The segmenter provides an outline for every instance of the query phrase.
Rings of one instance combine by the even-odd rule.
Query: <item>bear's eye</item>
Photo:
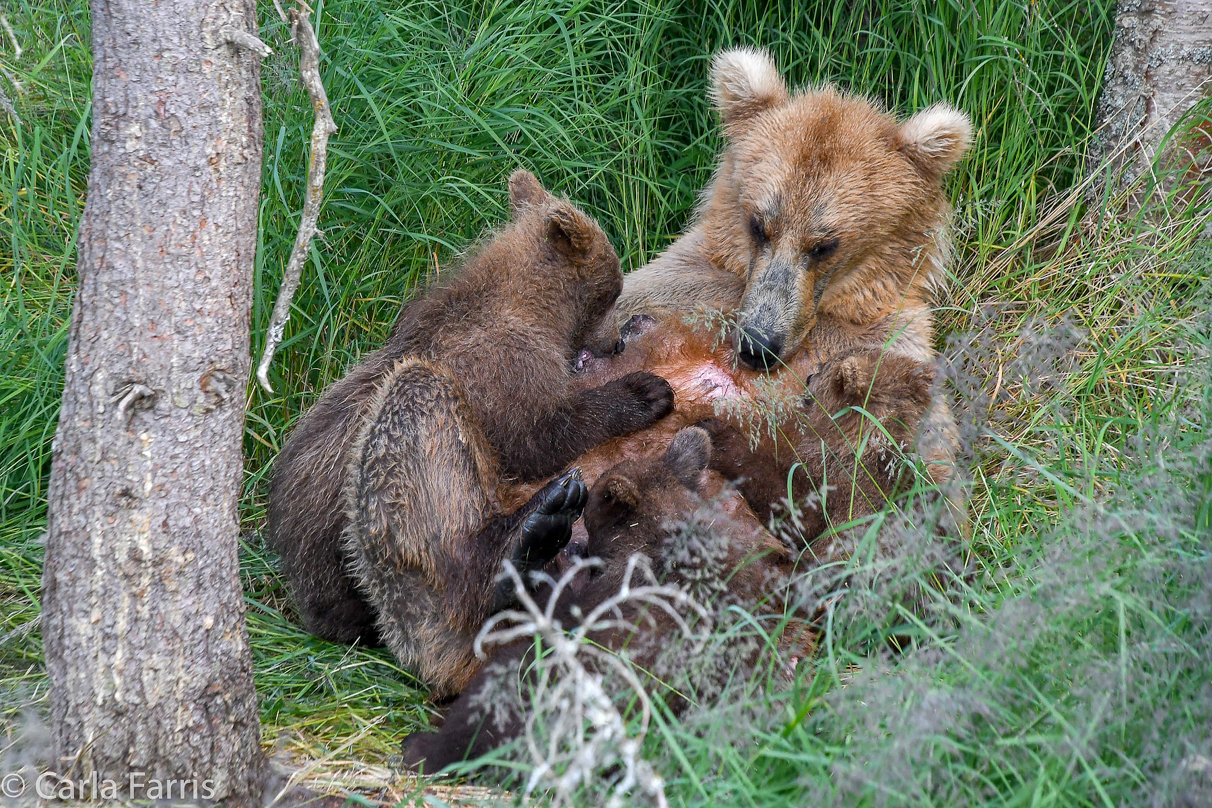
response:
[[[749,218],[749,228],[754,241],[760,246],[765,245],[769,240],[765,224],[758,216],[754,215]]]
[[[837,250],[839,243],[838,238],[833,238],[816,244],[809,252],[809,257],[814,261],[819,261],[829,257]]]

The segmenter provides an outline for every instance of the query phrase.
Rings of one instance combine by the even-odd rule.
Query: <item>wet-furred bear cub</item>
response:
[[[769,598],[779,610],[779,581],[784,581],[792,563],[786,549],[764,530],[751,511],[707,467],[712,450],[708,433],[692,426],[679,432],[662,456],[625,461],[603,473],[592,488],[583,516],[589,537],[586,555],[602,560],[598,567],[582,567],[561,594],[552,614],[564,629],[571,629],[600,604],[619,593],[631,555],[641,553],[652,559],[652,568],[718,610],[733,602],[750,609]],[[491,650],[488,662],[451,707],[439,732],[414,734],[407,739],[404,751],[405,763],[432,773],[460,760],[478,757],[518,736],[527,718],[517,709],[486,709],[486,695],[499,687],[494,676],[525,678],[530,667],[523,664],[534,644],[528,636]],[[588,632],[589,641],[614,651],[625,648],[640,669],[654,671],[674,629],[671,618],[656,607],[645,611],[635,602],[624,605],[621,620],[612,620],[610,627]],[[673,536],[691,530],[704,547],[695,553]],[[536,588],[536,603],[545,605],[550,586]],[[524,682],[507,681],[504,686],[509,693],[525,687]]]
[[[623,284],[617,255],[596,222],[570,203],[549,194],[529,172],[518,171],[510,179],[512,222],[466,258],[460,271],[403,308],[387,344],[332,387],[299,424],[275,464],[270,497],[270,533],[306,626],[319,636],[339,641],[382,641],[440,695],[457,691],[473,671],[469,644],[499,595],[493,583],[503,557],[538,565],[559,550],[584,501],[584,486],[572,475],[556,479],[513,513],[505,513],[496,500],[498,484],[548,478],[596,443],[649,426],[672,409],[672,391],[664,379],[641,371],[593,389],[579,391],[570,384],[581,352],[607,356],[621,346],[613,305]]]

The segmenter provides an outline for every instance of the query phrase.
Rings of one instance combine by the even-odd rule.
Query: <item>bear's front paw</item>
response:
[[[523,523],[518,547],[514,557],[515,566],[521,571],[535,569],[542,566],[559,554],[571,538],[573,524],[580,516],[588,500],[588,490],[581,478],[579,469],[572,469],[549,483],[535,495],[532,501],[534,507]]]
[[[630,426],[633,430],[648,426],[672,412],[674,405],[674,393],[670,384],[663,378],[646,371],[635,371],[619,379],[617,383],[622,389],[622,400],[627,403],[636,416],[636,422]]]
[[[710,438],[712,449],[709,467],[717,471],[729,480],[735,480],[745,475],[745,470],[754,453],[746,436],[733,426],[720,418],[708,418],[697,422],[695,426],[701,428],[707,432]]]
[[[936,374],[931,365],[900,355],[876,352],[862,352],[840,357],[831,369],[831,382],[841,402],[853,406],[861,406],[878,416],[889,413],[918,411],[929,403]]]

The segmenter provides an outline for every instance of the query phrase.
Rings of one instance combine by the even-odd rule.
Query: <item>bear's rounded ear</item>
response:
[[[609,475],[603,483],[601,490],[601,499],[604,505],[614,510],[630,512],[639,507],[641,499],[639,490],[634,481],[623,475]]]
[[[558,251],[570,259],[576,259],[589,253],[600,238],[605,239],[594,220],[573,206],[562,202],[550,210],[547,219],[546,239]]]
[[[945,104],[938,104],[916,114],[903,123],[898,131],[896,147],[909,159],[923,176],[932,181],[939,181],[947,172],[965,153],[970,143],[972,132],[970,120],[966,114]]]
[[[678,432],[665,453],[665,462],[680,483],[693,491],[699,490],[699,478],[709,462],[712,448],[710,437],[707,431],[699,427],[688,427]]]
[[[783,103],[788,99],[787,88],[772,59],[764,50],[743,47],[720,52],[712,62],[712,99],[721,116],[725,131],[730,136],[737,134],[747,121],[763,111]]]
[[[512,174],[509,179],[509,187],[511,211],[511,215],[515,217],[523,210],[529,207],[541,206],[551,198],[534,174],[524,169],[519,169]]]

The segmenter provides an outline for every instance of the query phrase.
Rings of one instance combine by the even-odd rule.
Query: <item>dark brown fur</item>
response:
[[[459,692],[479,666],[470,647],[481,624],[508,601],[496,578],[506,557],[522,569],[544,564],[563,548],[584,503],[584,487],[578,478],[566,474],[543,487],[522,506],[508,513],[491,498],[492,484],[500,475],[493,451],[474,420],[462,385],[439,365],[410,360],[399,364],[372,400],[366,424],[353,448],[346,486],[348,524],[344,541],[351,568],[377,617],[380,634],[400,663],[414,672],[439,698]]]
[[[374,615],[347,569],[341,539],[346,523],[342,490],[348,451],[376,388],[400,354],[390,342],[332,386],[300,420],[274,462],[270,483],[266,538],[281,557],[283,574],[290,588],[303,625],[315,635],[336,642],[380,645]]]
[[[796,505],[796,527],[803,536],[811,540],[832,528],[883,508],[903,482],[903,454],[911,445],[930,406],[934,372],[930,366],[902,356],[867,351],[842,354],[808,379],[803,409],[779,428],[774,436],[760,434],[757,446],[752,446],[750,433],[720,418],[701,422],[718,448],[711,466],[737,485],[756,514],[766,522],[787,503],[789,494]],[[813,550],[823,556],[824,548],[814,541]]]
[[[762,601],[786,575],[790,562],[785,550],[763,529],[750,510],[735,501],[719,508],[719,498],[728,496],[718,477],[706,468],[712,448],[705,431],[693,428],[681,431],[660,457],[626,461],[603,473],[592,488],[584,519],[588,532],[587,555],[601,559],[602,566],[582,569],[554,608],[557,618],[565,628],[577,625],[578,618],[620,591],[629,558],[638,552],[653,560],[653,570],[665,570],[664,581],[693,589],[688,573],[699,583],[704,571],[725,587],[725,598],[752,606]],[[494,649],[488,664],[453,705],[439,733],[410,736],[405,749],[406,763],[434,772],[455,761],[480,755],[518,735],[524,716],[483,716],[477,695],[505,668],[508,676],[523,676],[522,663],[532,644],[528,638]],[[631,628],[616,628],[590,633],[590,640],[613,651],[626,647],[640,668],[651,670],[673,627],[668,617],[655,608],[645,613],[633,604],[625,613]],[[671,558],[669,541],[678,521],[690,518],[696,512],[710,512],[711,537],[699,537],[727,548],[716,569],[678,566],[686,560]]]
[[[447,579],[439,554],[457,558],[474,525],[490,524],[502,513],[494,498],[498,481],[540,479],[555,473],[596,443],[647,426],[670,410],[672,396],[667,384],[648,373],[632,374],[596,389],[573,388],[573,367],[583,350],[602,357],[615,351],[620,338],[611,307],[622,286],[617,256],[595,222],[569,203],[550,196],[531,174],[519,171],[509,181],[514,221],[468,258],[454,279],[432,287],[424,297],[405,306],[386,345],[329,390],[298,425],[275,465],[270,496],[270,533],[308,629],[337,641],[374,640],[376,611],[383,640],[396,651],[411,647],[398,634],[409,630],[381,608],[403,595],[383,590],[384,580],[361,580],[361,588],[379,608],[368,605],[349,569],[342,537],[348,525],[345,497],[367,526],[382,527],[387,533],[351,533],[347,547],[363,549],[358,570],[390,557],[423,567],[375,573],[426,577],[432,587]],[[489,579],[496,574],[498,558],[465,559]],[[403,486],[416,497],[397,501],[382,498],[394,486]],[[465,611],[478,614],[489,597],[469,596]],[[507,541],[483,538],[497,555],[507,553]],[[395,547],[363,545],[389,535]],[[462,584],[479,592],[481,578]]]

